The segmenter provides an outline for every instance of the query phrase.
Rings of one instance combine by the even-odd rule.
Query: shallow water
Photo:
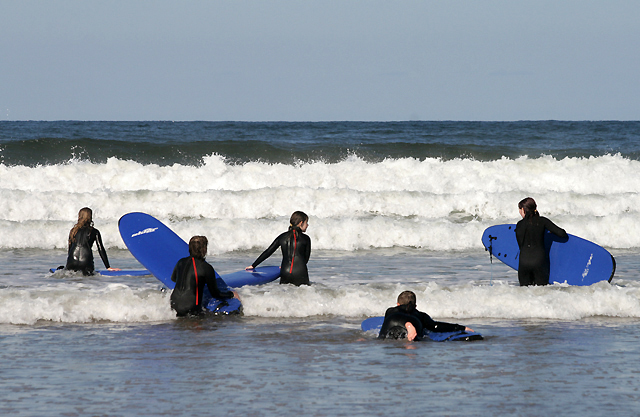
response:
[[[392,415],[402,413],[449,415],[536,415],[559,412],[563,415],[599,416],[608,412],[631,416],[638,411],[640,362],[639,311],[632,301],[640,288],[640,274],[624,265],[637,265],[639,256],[629,252],[618,255],[620,278],[595,288],[562,287],[518,288],[516,273],[501,265],[491,265],[485,253],[467,252],[446,255],[394,249],[356,253],[318,252],[310,264],[315,285],[305,289],[273,284],[239,289],[245,305],[246,316],[179,320],[165,314],[168,302],[154,278],[56,277],[42,272],[65,255],[57,251],[17,251],[0,255],[3,306],[8,288],[21,287],[35,306],[44,297],[51,311],[31,323],[11,324],[5,307],[0,328],[2,415],[170,415],[192,413],[293,416],[298,415]],[[419,306],[437,319],[465,324],[484,334],[486,340],[475,342],[430,342],[380,341],[360,330],[360,322],[368,315],[382,314],[402,289],[416,290]],[[550,313],[515,311],[518,305],[553,305],[558,294],[569,294],[566,310],[581,310],[583,317],[566,316],[562,309],[554,310],[557,318],[540,318]],[[229,253],[209,260],[223,273],[237,269],[256,253]],[[138,266],[126,251],[113,251],[113,263],[125,267]],[[612,314],[602,315],[598,302],[604,295],[615,308]],[[119,321],[107,318],[124,309],[131,310]],[[496,305],[496,297],[513,307],[513,312]],[[146,307],[134,309],[132,297]],[[86,295],[84,302],[74,298],[79,293]],[[591,315],[583,311],[591,300]]]
[[[387,415],[403,412],[449,415],[475,415],[479,412],[495,415],[537,415],[571,409],[570,415],[598,416],[607,411],[626,416],[637,410],[638,390],[638,324],[627,320],[594,319],[580,323],[552,322],[514,322],[473,320],[472,325],[486,335],[484,342],[416,343],[378,341],[357,331],[358,320],[326,319],[307,320],[293,319],[272,320],[244,318],[227,318],[223,320],[189,320],[143,325],[86,324],[78,325],[41,325],[26,329],[2,327],[3,388],[3,415],[168,415],[193,412],[263,415]]]

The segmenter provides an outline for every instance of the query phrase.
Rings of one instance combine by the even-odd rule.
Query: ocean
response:
[[[631,417],[640,413],[640,122],[562,122],[325,122],[317,123],[0,121],[0,411],[3,415],[128,416],[186,415],[313,416],[429,414],[447,416],[537,416],[550,413],[596,417],[609,413]],[[208,260],[222,275],[248,266],[285,229],[294,210],[307,212],[312,247],[309,288],[272,284],[237,289],[244,305],[244,316],[176,319],[169,307],[168,295],[154,277],[85,277],[70,273],[49,274],[48,269],[65,263],[67,237],[81,207],[91,206],[113,267],[143,268],[127,250],[116,227],[120,216],[138,210],[159,218],[185,240],[196,234],[209,238]],[[540,213],[571,233],[602,245],[617,259],[614,279],[586,287],[518,287],[517,273],[489,256],[479,240],[485,227],[519,220],[517,202],[528,195],[536,199]],[[403,289],[417,293],[418,308],[438,320],[465,324],[486,337],[478,342],[431,342],[381,341],[359,329],[362,319],[383,314]],[[278,252],[263,265],[280,265]],[[98,270],[104,266],[94,250]]]

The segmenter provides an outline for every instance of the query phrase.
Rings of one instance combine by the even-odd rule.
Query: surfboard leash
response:
[[[493,267],[492,264],[492,241],[497,239],[497,237],[492,237],[494,236],[489,235],[490,244],[488,250],[490,254],[490,265],[491,263],[490,270],[490,286],[492,286]]]

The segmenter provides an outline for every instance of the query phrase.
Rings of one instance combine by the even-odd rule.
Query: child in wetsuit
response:
[[[383,339],[388,338],[399,339],[406,338],[410,341],[416,340],[420,340],[424,335],[425,330],[436,332],[446,332],[465,331],[474,332],[471,328],[466,327],[462,325],[435,321],[427,314],[416,309],[416,295],[411,291],[403,291],[398,297],[397,302],[397,306],[387,309],[382,327],[379,334],[378,338]]]
[[[545,231],[548,230],[561,238],[567,238],[568,236],[565,230],[557,226],[550,220],[539,215],[536,202],[533,198],[527,197],[519,202],[518,206],[522,219],[517,223],[515,231],[517,242],[520,249],[518,275],[520,286],[539,285],[548,285],[550,270],[548,253],[544,241]]]
[[[245,269],[249,270],[253,269],[269,257],[280,247],[283,257],[280,269],[280,284],[310,285],[307,266],[311,251],[311,240],[305,233],[308,226],[308,216],[304,213],[300,211],[296,211],[291,216],[289,230],[279,235],[267,249],[256,259],[252,265]]]
[[[217,284],[214,268],[210,264],[205,261],[207,251],[208,241],[205,236],[193,236],[189,242],[189,250],[190,256],[180,259],[174,268],[171,278],[176,284],[171,294],[170,301],[171,307],[177,314],[177,316],[198,315],[203,313],[205,305],[203,298],[205,284],[208,287],[209,291],[214,298],[238,298],[238,294],[232,291],[220,290]]]
[[[93,227],[92,214],[92,209],[85,207],[78,212],[78,221],[70,231],[68,241],[68,255],[65,269],[75,271],[80,271],[85,275],[92,275],[95,269],[92,248],[94,242],[97,243],[98,252],[105,266],[108,270],[118,270],[120,269],[110,267],[109,261],[98,229]]]

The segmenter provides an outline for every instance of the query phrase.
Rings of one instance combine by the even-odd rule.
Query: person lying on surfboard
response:
[[[303,233],[306,232],[308,225],[308,217],[304,212],[296,211],[290,216],[290,226],[288,231],[283,233],[277,237],[269,247],[259,256],[251,266],[245,268],[247,271],[253,269],[269,257],[280,247],[283,257],[280,273],[280,284],[310,285],[307,266],[311,251],[311,239]]]
[[[519,212],[522,218],[516,225],[515,232],[518,245],[520,249],[518,272],[518,277],[520,286],[540,285],[549,285],[550,264],[549,256],[544,244],[545,229],[553,233],[562,238],[567,238],[568,236],[565,230],[557,226],[550,220],[540,215],[537,210],[537,204],[533,198],[527,197],[518,203]]]
[[[239,298],[235,291],[230,291],[220,290],[218,286],[214,269],[205,259],[207,253],[208,239],[204,236],[193,236],[189,242],[189,250],[190,256],[181,259],[176,263],[170,279],[176,283],[170,298],[171,307],[177,314],[177,316],[198,315],[202,314],[205,310],[206,305],[203,305],[203,297],[204,287],[206,284],[212,296],[219,299],[228,298]]]
[[[397,297],[397,306],[388,308],[385,313],[385,318],[378,337],[380,339],[392,338],[393,339],[401,339],[406,338],[410,341],[419,340],[424,336],[424,331],[427,330],[434,332],[447,332],[464,331],[473,332],[473,329],[462,325],[435,321],[427,314],[416,309],[416,295],[411,291],[404,291]]]
[[[92,214],[92,209],[85,207],[78,212],[78,221],[70,231],[68,241],[68,255],[65,269],[75,271],[80,271],[85,275],[93,275],[95,270],[92,249],[94,242],[97,244],[99,254],[106,268],[111,271],[118,271],[121,269],[115,268],[111,268],[109,262],[106,251],[103,244],[100,233],[97,229],[93,227]]]

